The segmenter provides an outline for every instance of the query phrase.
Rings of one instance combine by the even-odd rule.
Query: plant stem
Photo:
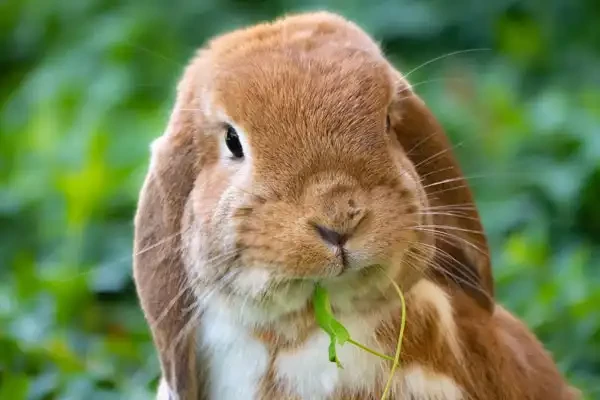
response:
[[[406,307],[405,300],[403,294],[401,290],[394,280],[388,276],[388,278],[400,297],[402,309],[401,322],[400,330],[398,338],[397,346],[393,364],[382,396],[380,400],[385,400],[387,397],[390,390],[395,371],[399,363],[400,356],[402,343],[406,321]]]
[[[361,344],[350,338],[346,341],[349,343],[367,352],[376,356],[390,361],[394,361],[394,358],[378,352],[369,348],[364,345]]]

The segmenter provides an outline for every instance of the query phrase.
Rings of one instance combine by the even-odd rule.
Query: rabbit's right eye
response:
[[[237,133],[232,126],[228,125],[225,140],[227,146],[230,151],[235,158],[242,158],[244,155],[242,146]]]

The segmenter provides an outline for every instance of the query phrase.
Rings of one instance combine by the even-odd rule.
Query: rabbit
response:
[[[441,126],[405,77],[391,65],[376,42],[356,24],[333,12],[317,11],[293,14],[214,37],[199,51],[185,69],[166,131],[151,145],[151,158],[135,215],[134,276],[137,293],[158,353],[162,372],[157,399],[249,400],[254,399],[380,399],[392,364],[349,344],[337,347],[342,369],[327,359],[328,337],[316,324],[311,297],[317,282],[329,292],[333,311],[356,341],[393,356],[400,327],[401,303],[388,278],[392,277],[406,297],[406,326],[399,366],[392,380],[390,399],[554,400],[580,398],[580,393],[565,380],[547,351],[526,326],[495,301],[489,248],[472,193]]]

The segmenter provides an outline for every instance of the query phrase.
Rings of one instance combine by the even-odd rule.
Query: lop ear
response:
[[[435,275],[453,282],[471,296],[483,307],[491,311],[493,307],[494,287],[488,246],[479,215],[469,186],[453,154],[452,147],[439,123],[420,98],[414,93],[405,79],[398,74],[396,84],[397,89],[390,112],[390,125],[401,145],[414,165],[424,187],[429,201],[434,227],[428,227],[436,230],[436,245],[437,249]]]
[[[193,113],[188,111],[193,108],[194,95],[190,77],[192,72],[189,67],[178,89],[178,98],[165,133],[153,143],[151,161],[140,195],[135,220],[134,245],[134,279],[139,300],[150,328],[161,366],[162,376],[159,393],[160,399],[168,392],[171,399],[198,399],[199,387],[194,332],[189,332],[188,312],[193,301],[193,295],[187,285],[187,277],[181,257],[181,223],[185,206],[199,169],[199,160],[195,145],[197,125],[193,120]]]

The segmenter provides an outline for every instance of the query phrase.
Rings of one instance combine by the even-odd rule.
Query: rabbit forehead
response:
[[[377,45],[369,36],[358,27],[336,15],[321,12],[291,16],[274,22],[236,31],[218,38],[209,44],[211,101],[224,109],[231,118],[247,125],[252,123],[256,114],[260,115],[259,126],[266,118],[293,120],[298,118],[319,120],[319,125],[328,120],[346,121],[363,118],[374,113],[380,113],[390,101],[393,93],[393,71]]]
[[[246,58],[238,62],[224,65],[220,68],[213,83],[212,99],[215,104],[225,109],[228,115],[239,123],[247,124],[247,129],[251,130],[252,124],[262,126],[267,120],[283,120],[293,123],[309,124],[313,120],[321,126],[325,123],[344,125],[354,124],[370,117],[380,117],[384,114],[393,94],[393,85],[388,66],[382,61],[374,59],[357,51],[331,49],[313,54],[291,51],[275,51]]]

